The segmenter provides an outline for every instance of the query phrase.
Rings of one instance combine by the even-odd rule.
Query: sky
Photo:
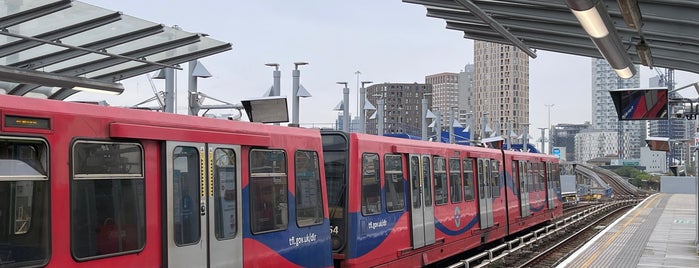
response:
[[[207,57],[200,60],[214,77],[199,80],[198,91],[233,104],[245,99],[261,97],[273,83],[272,70],[266,63],[279,63],[281,72],[281,95],[288,96],[290,105],[293,62],[306,62],[310,64],[300,67],[300,82],[313,96],[300,101],[300,122],[303,127],[312,123],[330,125],[338,115],[333,109],[342,99],[342,87],[335,82],[348,82],[350,90],[350,112],[356,116],[358,88],[357,81],[404,83],[423,83],[426,75],[444,72],[460,72],[467,63],[473,63],[473,41],[463,38],[463,32],[445,29],[445,20],[426,17],[426,7],[394,0],[305,0],[301,1],[273,0],[240,1],[236,0],[146,0],[83,0],[83,2],[168,26],[179,25],[184,31],[205,33],[215,40],[232,43],[232,50]],[[583,123],[591,120],[591,58],[538,50],[536,59],[530,58],[530,132],[533,138],[541,136],[538,128],[560,123]],[[122,81],[126,89],[119,97],[86,93],[75,94],[68,100],[105,100],[113,106],[130,106],[152,97],[153,93],[146,75]],[[178,113],[186,113],[186,67],[185,63],[178,75]],[[675,71],[677,87],[699,81],[699,75],[681,71]],[[640,71],[642,88],[648,86],[648,78],[656,75],[656,70],[643,67]],[[164,80],[154,80],[157,91],[164,91]],[[214,113],[234,113],[229,110],[219,110]],[[696,93],[689,92],[687,97],[696,97]],[[220,104],[207,100],[204,104]]]

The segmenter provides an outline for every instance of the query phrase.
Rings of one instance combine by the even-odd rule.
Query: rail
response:
[[[518,251],[531,246],[538,241],[546,237],[570,228],[574,229],[577,224],[586,220],[590,217],[594,217],[607,211],[616,209],[617,207],[637,204],[640,200],[634,199],[632,200],[624,200],[609,202],[593,206],[580,212],[530,232],[517,238],[491,248],[483,252],[457,262],[448,266],[450,268],[458,268],[462,267],[469,268],[475,268],[488,266],[490,264]]]

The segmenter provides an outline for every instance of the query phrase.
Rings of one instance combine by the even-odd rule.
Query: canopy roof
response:
[[[179,64],[232,49],[231,44],[212,39],[203,34],[186,32],[179,29],[147,21],[77,1],[65,0],[5,0],[0,2],[0,94],[22,95],[55,99],[64,99],[86,88],[96,89],[119,94],[123,89],[118,81],[150,72],[166,67],[178,68]]]
[[[565,0],[403,0],[403,2],[424,5],[427,9],[427,16],[446,20],[446,29],[462,31],[465,38],[515,45],[535,56],[532,48],[598,58],[602,58],[601,53],[571,11]],[[607,12],[599,11],[603,17],[608,12],[612,26],[610,31],[615,32],[621,40],[622,56],[630,58],[631,62],[652,67],[662,67],[699,73],[699,35],[697,31],[699,24],[699,1],[691,0],[570,0],[580,7],[601,2],[597,5],[605,7]]]

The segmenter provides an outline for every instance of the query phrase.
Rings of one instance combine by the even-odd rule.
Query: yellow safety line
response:
[[[659,195],[655,195],[652,199],[647,202],[641,209],[637,210],[631,218],[627,219],[623,226],[616,231],[612,236],[605,241],[601,248],[597,249],[591,257],[587,261],[583,263],[582,267],[589,267],[591,263],[595,261],[604,250],[612,243],[614,239],[620,235],[623,231],[642,211],[652,204]]]

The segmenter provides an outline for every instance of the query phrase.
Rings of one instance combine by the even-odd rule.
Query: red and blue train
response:
[[[339,132],[286,127],[94,105],[0,95],[0,267],[319,267],[418,266],[432,263],[457,253],[554,219],[562,214],[557,160],[549,156]]]

